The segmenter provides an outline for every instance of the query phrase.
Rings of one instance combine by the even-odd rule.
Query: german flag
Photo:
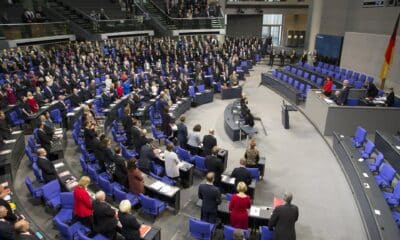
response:
[[[380,88],[383,89],[384,89],[385,83],[386,78],[388,73],[391,62],[392,62],[393,56],[396,40],[398,27],[400,18],[400,13],[395,24],[394,30],[389,41],[384,57],[384,62],[381,71],[381,84]]]

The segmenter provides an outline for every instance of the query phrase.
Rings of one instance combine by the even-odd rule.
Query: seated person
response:
[[[232,178],[235,178],[235,185],[236,187],[239,182],[243,182],[247,184],[245,185],[250,185],[252,181],[251,173],[246,168],[245,163],[246,165],[246,160],[243,158],[241,158],[240,161],[240,166],[234,169],[231,175]]]
[[[395,97],[394,90],[392,87],[388,89],[391,91],[389,92],[386,98],[386,106],[389,107],[393,107],[395,101]]]
[[[19,220],[21,221],[16,222],[14,226],[16,233],[16,239],[19,240],[35,240],[37,239],[34,235],[30,233],[30,225],[28,221],[24,220]]]
[[[348,80],[344,80],[343,83],[343,87],[341,91],[336,91],[334,96],[332,98],[336,103],[337,104],[342,106],[346,104],[348,97],[350,89],[349,85],[349,81]]]
[[[370,83],[370,82],[366,80],[364,83],[364,87],[367,89],[366,96],[369,99],[373,99],[377,97],[379,92],[379,91],[375,85],[374,83]]]

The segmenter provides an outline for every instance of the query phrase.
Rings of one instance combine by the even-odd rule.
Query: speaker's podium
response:
[[[286,104],[286,103],[283,99],[282,104],[282,111],[281,109],[282,117],[282,123],[285,129],[289,129],[290,128],[289,121],[289,112],[292,111],[297,111],[297,108],[295,106]]]

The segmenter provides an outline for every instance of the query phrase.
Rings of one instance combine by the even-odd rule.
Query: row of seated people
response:
[[[360,151],[361,158],[365,160],[367,164],[370,171],[375,175],[374,177],[377,184],[382,190],[383,196],[392,210],[393,217],[400,228],[400,212],[396,210],[400,203],[400,184],[399,179],[396,179],[396,171],[389,163],[385,161],[384,155],[375,148],[375,144],[370,140],[366,139],[367,131],[361,127],[358,127],[353,138],[352,142],[354,147],[360,148],[359,153]]]
[[[115,49],[109,53],[101,49],[99,42],[74,43],[68,46],[46,50],[33,47],[22,50],[6,52],[1,57],[0,80],[5,83],[1,93],[3,110],[9,105],[15,105],[19,99],[23,102],[28,93],[31,104],[31,112],[35,111],[38,105],[49,103],[63,95],[72,94],[67,107],[77,107],[82,100],[90,99],[102,93],[106,107],[111,98],[121,96],[121,93],[129,93],[129,87],[140,88],[145,96],[150,94],[152,89],[158,86],[158,91],[175,86],[182,89],[193,83],[211,85],[210,76],[206,80],[205,73],[212,76],[213,80],[224,82],[240,63],[239,57],[248,52],[249,58],[252,59],[259,49],[257,39],[246,40],[227,39],[223,45],[219,45],[210,39],[206,39],[210,42],[199,39],[192,45],[193,40],[182,39],[178,43],[168,38],[169,42],[157,40],[108,41],[104,43],[107,49]],[[129,84],[126,90],[124,84],[127,80]],[[131,50],[126,52],[126,47]],[[237,82],[233,78],[231,82]]]

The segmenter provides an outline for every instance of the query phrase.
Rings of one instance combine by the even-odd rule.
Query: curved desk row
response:
[[[367,235],[369,240],[387,240],[400,239],[400,232],[393,218],[389,207],[386,201],[384,200],[383,195],[365,161],[359,161],[360,155],[359,150],[353,146],[350,138],[334,133],[333,138],[333,149],[338,161],[341,166],[351,189],[354,194],[355,200],[362,218]]]
[[[274,90],[285,97],[288,101],[294,104],[298,105],[301,101],[301,92],[292,86],[283,81],[276,78],[271,74],[267,73],[262,73],[261,76],[261,84]]]
[[[380,151],[384,155],[387,162],[395,169],[398,174],[400,174],[400,139],[396,137],[392,134],[388,134],[380,131],[376,131],[375,134],[375,145],[379,152]]]
[[[231,103],[225,108],[224,113],[224,125],[225,131],[232,141],[238,141],[240,138],[240,130],[239,126],[240,112],[240,102],[236,101],[233,103]]]
[[[317,78],[319,77],[323,79],[324,80],[328,74],[325,75],[319,72],[317,72],[313,70],[306,68],[302,66],[300,66],[293,64],[288,65],[292,68],[293,67],[297,69],[299,69],[303,71],[303,72],[307,72],[311,75],[315,75]],[[334,83],[338,88],[341,88],[343,85],[342,81],[335,79],[334,76],[332,76]]]

